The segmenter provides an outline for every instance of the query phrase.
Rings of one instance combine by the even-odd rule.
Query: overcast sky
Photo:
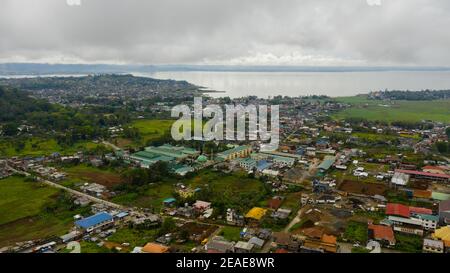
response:
[[[102,63],[153,64],[212,64],[255,65],[391,65],[446,66],[450,64],[450,0],[215,0],[0,0],[0,62]]]

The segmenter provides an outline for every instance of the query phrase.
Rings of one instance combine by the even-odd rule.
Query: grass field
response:
[[[0,156],[38,156],[49,155],[55,152],[67,155],[68,154],[72,154],[78,151],[85,150],[91,150],[102,144],[98,144],[91,142],[79,142],[71,147],[61,147],[55,139],[47,139],[34,137],[24,141],[24,145],[23,149],[18,150],[14,147],[12,142],[6,141],[0,141]]]
[[[138,129],[142,137],[142,141],[145,143],[150,140],[152,140],[157,139],[161,137],[167,132],[169,132],[174,120],[156,120],[140,119],[140,120],[133,121],[132,126]]]
[[[402,121],[417,122],[423,120],[430,120],[450,123],[450,100],[428,101],[397,101],[387,102],[376,100],[368,100],[366,96],[356,96],[352,97],[344,97],[336,98],[337,101],[351,104],[353,106],[349,108],[334,114],[334,118],[338,119],[353,118],[364,118],[368,120],[374,120],[391,122],[394,121]]]
[[[44,204],[56,194],[57,194],[58,190],[31,182],[25,182],[23,177],[13,176],[0,181],[0,212],[0,225],[26,217],[33,216],[39,213]]]
[[[44,238],[52,236],[60,236],[67,232],[73,224],[73,215],[80,213],[83,209],[72,211],[61,210],[54,214],[47,214],[43,209],[49,202],[54,202],[59,192],[57,189],[52,188],[33,182],[26,182],[23,177],[13,177],[15,176],[0,180],[0,247],[13,244],[13,243]]]

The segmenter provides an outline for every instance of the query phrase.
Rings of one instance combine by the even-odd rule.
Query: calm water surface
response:
[[[295,96],[313,95],[348,96],[386,89],[411,90],[434,89],[450,89],[450,71],[415,71],[359,72],[196,72],[160,72],[144,74],[140,73],[134,75],[145,76],[161,79],[185,80],[189,82],[206,88],[226,92],[214,94],[211,96],[222,96],[239,97],[249,95],[255,95],[266,98],[270,96],[280,95]]]

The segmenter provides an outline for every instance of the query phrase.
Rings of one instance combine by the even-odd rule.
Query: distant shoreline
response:
[[[220,88],[215,89],[207,84],[199,84],[196,82],[191,80],[168,76],[167,78],[157,74],[149,73],[130,72],[128,73],[125,72],[121,73],[75,73],[47,74],[30,74],[10,75],[0,74],[0,79],[14,79],[37,78],[41,77],[45,78],[58,77],[84,77],[98,75],[131,75],[134,77],[151,78],[161,80],[167,80],[184,81],[196,87],[197,91],[202,94],[210,94],[214,97],[218,97],[229,96],[235,98],[250,96],[256,96],[262,98],[268,98],[260,92],[247,93],[253,90],[260,90],[256,88],[248,88],[248,92],[236,93],[240,96],[233,95],[233,92],[225,88]],[[281,92],[276,90],[286,90],[281,86],[277,86],[273,89],[274,91],[269,93],[270,96],[275,96],[279,95],[291,97],[325,96],[331,98],[342,98],[349,97],[366,96],[370,93],[376,91],[383,91],[383,88],[376,89],[372,88],[365,88],[367,89],[360,88],[360,91],[353,94],[344,94],[342,93],[338,94],[331,92],[324,94],[323,92],[326,88],[317,89],[317,91],[299,92],[295,94],[289,94],[289,92]],[[432,88],[431,86],[428,88],[421,89],[393,88],[384,88],[390,90],[395,90],[406,91],[410,90],[415,91],[419,91],[427,89],[434,90],[449,90],[450,88]],[[266,77],[263,75],[269,75],[273,72],[253,72],[253,74],[257,74],[262,73],[262,77]],[[314,78],[314,81],[321,83],[321,78]],[[275,77],[279,77],[280,73],[274,73]],[[316,75],[321,75],[321,72],[315,72]],[[198,72],[190,71],[193,73],[201,73],[203,72]],[[442,73],[450,73],[450,71],[445,71]],[[216,72],[219,73],[231,73],[229,72]],[[242,72],[235,72],[235,74],[239,74]],[[376,72],[367,72],[370,73],[378,73]],[[324,72],[326,75],[328,72]]]

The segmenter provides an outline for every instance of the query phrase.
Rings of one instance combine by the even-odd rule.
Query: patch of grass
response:
[[[226,240],[231,241],[237,242],[237,241],[241,240],[240,237],[241,228],[237,227],[234,227],[227,226],[223,227],[219,234],[219,235],[224,237]]]
[[[313,227],[314,225],[314,223],[309,219],[302,219],[301,221],[293,225],[289,230],[289,231],[293,231],[306,227]]]
[[[138,246],[143,246],[147,243],[155,240],[157,235],[158,229],[140,229],[126,228],[122,228],[108,238],[108,242],[114,242],[120,244],[125,243],[129,243],[131,248]]]
[[[370,253],[370,250],[364,247],[354,247],[351,249],[351,253]]]
[[[38,214],[46,203],[56,194],[58,193],[58,189],[51,188],[35,182],[26,182],[24,177],[14,176],[0,180],[0,211],[4,212],[0,214],[0,225],[20,219]]]
[[[368,238],[368,229],[367,224],[353,221],[349,221],[345,231],[344,234],[344,238],[352,242],[356,242],[364,244],[367,242]]]
[[[422,253],[423,238],[417,235],[410,235],[398,233],[397,232],[395,236],[396,238],[396,244],[395,249],[406,252],[413,253]]]
[[[140,120],[135,120],[131,125],[137,129],[139,129],[138,130],[142,137],[142,141],[144,144],[148,141],[157,139],[161,137],[167,132],[169,132],[174,120],[160,120],[138,119]]]
[[[78,214],[86,215],[88,207],[71,209],[61,202],[59,190],[34,182],[28,182],[22,177],[13,176],[6,179],[0,180],[0,247],[13,244],[17,242],[39,239],[55,236],[60,236],[68,232],[73,225],[73,215]],[[47,211],[50,207],[54,208],[51,212]]]
[[[96,244],[98,243],[82,241],[80,244],[81,249],[81,253],[108,253],[112,252],[112,251],[105,247],[101,247]]]
[[[44,216],[38,215],[40,216],[28,217],[12,222],[7,223],[0,226],[0,247],[11,245],[17,242],[20,242],[45,238],[56,236],[60,236],[68,232],[73,224],[73,220],[71,217],[67,219],[59,219],[59,217]]]

